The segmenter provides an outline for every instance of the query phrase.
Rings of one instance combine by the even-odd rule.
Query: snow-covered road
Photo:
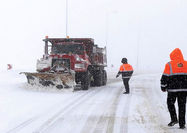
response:
[[[19,75],[19,71],[9,71],[7,72],[3,71],[0,76],[1,81],[0,82],[0,133],[183,133],[187,132],[187,129],[182,130],[178,129],[178,125],[171,127],[167,127],[167,124],[170,120],[166,104],[166,93],[161,92],[159,82],[160,78],[160,74],[145,74],[133,76],[130,82],[131,93],[128,95],[122,94],[124,88],[121,80],[116,80],[114,75],[109,73],[109,80],[107,86],[99,87],[93,87],[86,91],[76,91],[74,92],[66,90],[54,90],[54,88],[42,88],[32,87],[26,84],[26,80],[23,75]]]

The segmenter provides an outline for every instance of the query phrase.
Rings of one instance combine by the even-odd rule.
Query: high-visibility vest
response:
[[[133,69],[131,65],[129,64],[122,64],[120,67],[120,71],[119,69],[120,72],[133,71]]]
[[[177,75],[187,75],[187,61],[177,62],[176,62],[170,61],[172,62],[168,62],[165,67],[164,74],[168,76]]]

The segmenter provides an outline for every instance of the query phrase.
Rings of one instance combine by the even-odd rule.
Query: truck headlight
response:
[[[75,56],[76,61],[85,61],[77,55],[76,58]]]
[[[75,69],[85,69],[85,64],[75,64]]]

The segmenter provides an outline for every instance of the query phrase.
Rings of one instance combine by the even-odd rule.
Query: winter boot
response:
[[[171,127],[172,126],[173,126],[178,123],[177,119],[176,121],[172,121],[167,125]]]
[[[185,129],[185,125],[181,125],[183,126],[180,126],[180,129]]]

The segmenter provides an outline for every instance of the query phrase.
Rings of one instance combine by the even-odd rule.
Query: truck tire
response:
[[[90,73],[88,72],[86,72],[82,74],[82,79],[81,84],[82,90],[88,90],[90,86]]]
[[[103,70],[103,85],[106,85],[107,81],[107,74],[106,70]]]
[[[94,82],[95,86],[102,86],[103,82],[103,80],[102,71],[96,71],[94,77]]]

